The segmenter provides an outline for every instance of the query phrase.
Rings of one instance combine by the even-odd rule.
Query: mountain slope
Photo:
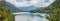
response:
[[[8,2],[6,2],[6,6],[11,8],[13,13],[16,12],[20,12],[21,10],[12,4]]]

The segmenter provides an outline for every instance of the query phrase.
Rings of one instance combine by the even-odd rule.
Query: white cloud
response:
[[[28,6],[34,5],[34,6],[43,7],[47,6],[53,2],[54,1],[50,0],[51,2],[50,3],[46,3],[42,2],[44,0],[34,0],[30,1],[20,2],[16,2],[16,0],[6,0],[6,1],[11,3],[17,7]],[[42,5],[43,6],[41,6],[41,5]]]

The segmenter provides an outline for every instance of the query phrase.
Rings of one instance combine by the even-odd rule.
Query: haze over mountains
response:
[[[30,11],[34,9],[37,9],[37,7],[31,6],[26,6],[18,8],[12,4],[8,2],[6,2],[6,5],[12,8],[12,9],[15,13],[16,10],[21,11]]]
[[[6,6],[12,8],[13,13],[14,12],[20,12],[21,10],[12,4],[8,2],[6,2]],[[17,11],[17,10],[18,10],[19,11]]]
[[[6,0],[6,5],[12,8],[13,12],[18,12],[23,11],[21,12],[26,11],[24,12],[34,10],[41,7],[41,6],[45,7],[43,5],[44,3],[42,3],[42,1],[35,5],[25,6],[21,6],[17,7],[16,5],[13,5],[17,3],[13,3],[13,0]],[[45,2],[45,6],[46,5],[49,5],[49,1],[47,0],[48,1],[44,1],[48,3],[46,4]],[[52,0],[50,4],[55,1],[53,0]],[[19,4],[18,3],[18,5],[19,5]]]

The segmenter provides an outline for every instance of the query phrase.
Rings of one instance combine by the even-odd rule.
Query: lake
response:
[[[45,15],[47,14],[44,13],[14,13],[15,19],[15,21],[49,21],[47,20]],[[39,16],[38,17],[38,15],[39,15]]]

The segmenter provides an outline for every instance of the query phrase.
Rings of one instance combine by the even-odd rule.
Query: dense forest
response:
[[[13,17],[12,13],[11,8],[7,7],[6,8],[5,1],[6,0],[1,0],[0,3],[0,21],[13,21]]]
[[[49,12],[49,16],[46,16],[48,20],[49,18],[49,21],[60,21],[60,0],[57,0],[49,6],[48,7],[50,8]]]

